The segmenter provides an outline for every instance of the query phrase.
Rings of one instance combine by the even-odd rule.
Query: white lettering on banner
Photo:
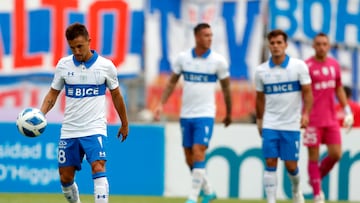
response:
[[[38,144],[32,146],[26,145],[22,145],[18,142],[12,145],[8,143],[3,144],[5,145],[0,145],[0,159],[8,158],[17,159],[40,159],[42,155],[42,151],[41,153],[42,148],[40,143],[36,143]]]
[[[57,158],[57,145],[54,143],[48,143],[47,145],[46,143],[45,151],[45,155],[48,160],[56,160]]]
[[[28,166],[24,165],[17,166],[15,165],[8,165],[0,164],[0,181],[3,181],[9,178],[13,181],[27,181],[32,185],[47,185],[52,182],[54,181],[58,182],[59,180],[58,169],[54,167],[48,168],[29,168]]]

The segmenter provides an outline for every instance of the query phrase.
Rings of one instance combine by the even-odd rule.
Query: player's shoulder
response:
[[[98,56],[97,60],[99,64],[106,66],[114,66],[113,62],[109,59],[103,56],[99,55]]]
[[[73,55],[70,55],[60,58],[57,64],[57,68],[66,68],[72,66],[73,66],[74,62],[73,64]]]
[[[289,64],[293,64],[298,65],[296,64],[304,65],[307,63],[303,60],[298,58],[293,57],[289,57]]]
[[[337,61],[338,60],[333,57],[329,56],[326,58],[327,62],[328,63],[336,65],[339,65],[339,62]]]

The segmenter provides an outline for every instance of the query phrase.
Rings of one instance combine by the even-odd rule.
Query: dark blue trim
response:
[[[193,167],[193,169],[200,168],[200,169],[205,168],[205,161],[196,161],[198,162],[194,162]]]
[[[69,183],[65,183],[61,182],[61,185],[64,187],[68,187],[74,184],[74,181],[73,181]]]
[[[290,175],[295,176],[299,173],[299,168],[296,168],[295,171],[292,172],[288,171]]]
[[[301,85],[299,81],[290,81],[286,82],[276,83],[268,84],[264,84],[264,93],[267,94],[279,94],[283,93],[296,92],[301,90]]]
[[[92,54],[93,53],[92,57],[88,60],[84,62],[78,61],[76,59],[74,55],[73,57],[73,61],[76,66],[78,66],[82,64],[82,63],[84,64],[86,68],[90,68],[92,64],[93,65],[94,64],[98,57],[98,55],[96,51],[95,50],[91,50]]]
[[[76,98],[92,97],[105,95],[106,91],[106,87],[105,82],[104,84],[98,85],[73,85],[65,84],[65,93],[67,97]]]
[[[216,82],[217,80],[217,75],[215,74],[206,74],[202,73],[190,72],[183,71],[182,73],[185,81],[194,82]]]
[[[266,166],[265,169],[265,171],[274,172],[278,169],[275,167],[270,167]]]
[[[106,172],[98,172],[93,174],[92,173],[92,178],[95,179],[103,177],[106,177]]]
[[[199,58],[204,58],[204,59],[208,57],[210,55],[211,51],[209,48],[204,54],[203,54],[199,56],[200,55],[196,55],[195,50],[195,48],[193,48],[191,52],[192,52],[192,57],[194,58],[201,57]]]
[[[280,67],[285,68],[288,66],[289,60],[289,56],[287,55],[286,54],[285,59],[280,65]],[[275,65],[272,59],[272,56],[269,61],[269,64],[270,68],[274,68],[276,65],[276,63]]]

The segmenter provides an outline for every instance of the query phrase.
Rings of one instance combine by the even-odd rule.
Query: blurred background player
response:
[[[262,149],[263,155],[266,161],[266,165],[263,180],[264,187],[268,203],[276,203],[277,179],[276,171],[279,158],[284,161],[292,186],[292,197],[294,203],[304,203],[304,198],[300,186],[300,177],[298,165],[300,142],[300,127],[306,127],[308,123],[308,117],[312,104],[311,81],[306,64],[301,60],[289,57],[285,52],[287,45],[287,34],[281,30],[274,30],[267,34],[271,56],[269,60],[257,67],[255,74],[256,92],[256,114],[259,133],[262,137]],[[302,99],[304,107],[302,113]]]
[[[194,27],[195,47],[179,54],[173,66],[173,72],[162,95],[161,100],[155,110],[155,119],[159,120],[164,105],[173,91],[181,75],[183,75],[184,81],[183,85],[182,106],[180,116],[180,123],[183,139],[183,146],[187,164],[191,170],[192,180],[192,185],[188,199],[186,203],[196,203],[201,190],[203,190],[203,197],[202,202],[206,203],[216,198],[215,192],[210,185],[205,173],[205,154],[211,139],[216,111],[215,100],[216,81],[219,79],[221,85],[226,106],[226,115],[223,121],[226,128],[232,122],[231,115],[231,103],[229,70],[228,64],[224,57],[216,53],[210,49],[212,40],[212,32],[209,24],[205,23],[201,23]]]
[[[344,90],[347,98],[348,105],[350,106],[352,113],[354,117],[354,122],[352,126],[353,127],[360,127],[360,104],[352,99],[352,89],[348,86],[344,86]],[[345,114],[344,110],[341,104],[338,102],[336,105],[336,113],[338,121],[340,126],[342,126],[344,122]]]
[[[315,51],[315,55],[306,60],[312,81],[312,90],[314,98],[314,104],[310,114],[309,125],[306,129],[304,135],[304,144],[308,149],[308,172],[311,186],[313,190],[314,199],[315,203],[323,203],[325,199],[321,189],[321,181],[324,176],[326,176],[333,167],[340,159],[342,155],[341,146],[341,141],[340,128],[336,117],[335,104],[335,95],[344,110],[345,116],[343,125],[350,128],[353,123],[353,117],[350,106],[348,105],[345,93],[342,85],[340,67],[336,60],[326,55],[330,49],[330,45],[328,37],[322,33],[318,33],[313,40],[313,47]],[[327,144],[328,155],[323,159],[319,166],[319,152],[320,144]]]
[[[125,104],[119,89],[119,84],[117,76],[117,70],[111,61],[102,57],[95,51],[90,49],[90,38],[87,30],[85,26],[76,22],[66,29],[66,38],[73,55],[62,58],[57,64],[53,80],[49,91],[45,97],[40,110],[45,114],[49,112],[55,104],[61,90],[65,87],[66,104],[58,149],[58,162],[60,178],[63,193],[68,202],[73,203],[80,203],[79,192],[76,182],[74,181],[75,171],[81,169],[81,165],[84,155],[91,166],[92,176],[94,183],[94,193],[95,203],[108,203],[109,187],[105,169],[106,157],[106,148],[107,130],[105,112],[106,108],[105,96],[106,88],[109,88],[114,106],[122,122],[121,127],[118,132],[118,137],[122,135],[122,141],[125,140],[128,134],[128,124]]]

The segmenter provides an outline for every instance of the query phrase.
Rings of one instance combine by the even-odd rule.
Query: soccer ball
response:
[[[39,109],[35,108],[27,108],[22,111],[19,114],[16,121],[17,129],[18,127],[19,132],[25,136],[30,137],[36,137],[42,134],[44,131],[47,125],[47,121],[44,115]]]

